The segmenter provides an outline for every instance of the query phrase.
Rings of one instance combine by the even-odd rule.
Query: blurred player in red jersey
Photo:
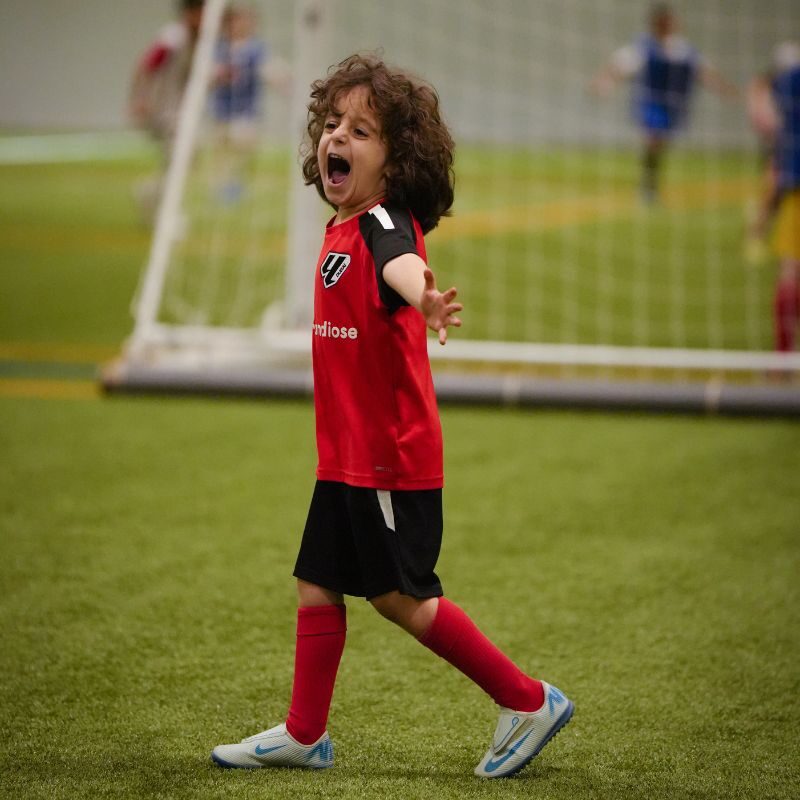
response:
[[[148,132],[159,145],[161,152],[161,170],[159,175],[140,181],[134,189],[145,221],[152,221],[160,196],[163,178],[170,156],[182,97],[187,82],[193,54],[202,19],[204,0],[180,0],[180,18],[164,26],[137,64],[132,78],[128,104],[129,115],[134,124]]]
[[[453,199],[453,141],[440,116],[438,98],[433,88],[369,55],[349,57],[312,86],[308,131],[311,145],[303,166],[304,176],[337,212],[328,224],[316,271],[312,341],[318,457],[317,480],[295,569],[299,598],[294,684],[286,722],[235,744],[214,747],[212,758],[220,766],[248,768],[275,766],[331,767],[334,749],[325,727],[346,631],[344,595],[364,596],[376,610],[468,676],[501,707],[493,742],[474,772],[485,778],[508,776],[523,768],[571,718],[574,706],[558,689],[528,676],[491,643],[460,608],[445,598],[435,568],[441,544],[443,467],[441,430],[427,352],[426,325],[446,344],[448,327],[461,325],[455,287],[441,293],[426,262],[424,237],[450,209]]]

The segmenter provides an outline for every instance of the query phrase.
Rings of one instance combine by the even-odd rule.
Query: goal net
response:
[[[800,369],[799,356],[774,352],[772,301],[778,263],[765,242],[748,240],[747,229],[762,197],[765,166],[742,100],[749,80],[771,69],[776,44],[800,36],[800,14],[794,0],[740,0],[735,4],[673,2],[670,8],[696,59],[695,75],[713,70],[718,82],[696,80],[683,121],[658,158],[656,191],[647,188],[643,130],[635,118],[633,44],[648,30],[650,5],[639,0],[520,0],[378,3],[361,0],[264,0],[235,3],[207,0],[147,267],[135,303],[135,329],[114,379],[123,382],[137,375],[181,375],[196,383],[238,370],[236,380],[263,382],[287,365],[305,366],[309,354],[313,270],[329,210],[300,179],[298,147],[303,132],[309,83],[352,52],[379,50],[387,62],[409,68],[435,86],[457,143],[455,212],[425,239],[439,285],[457,285],[465,324],[444,347],[430,349],[446,372],[478,390],[488,374],[516,387],[531,375],[599,381],[668,379],[763,384],[776,374],[785,382]],[[230,13],[249,13],[250,38],[264,45],[258,111],[241,139],[220,111],[220,54],[230,45]]]

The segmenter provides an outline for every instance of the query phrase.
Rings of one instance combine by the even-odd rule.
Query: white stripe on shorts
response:
[[[395,524],[394,515],[391,498],[391,492],[387,490],[376,490],[378,499],[383,515],[386,526],[392,531],[395,532]]]

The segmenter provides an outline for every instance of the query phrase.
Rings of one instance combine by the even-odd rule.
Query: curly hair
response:
[[[454,142],[439,110],[439,98],[433,87],[405,72],[388,67],[377,55],[355,54],[329,69],[327,78],[313,82],[308,112],[307,130],[310,141],[304,142],[302,170],[306,185],[314,184],[322,198],[326,200],[317,158],[317,151],[327,117],[340,96],[359,86],[366,86],[369,92],[369,103],[381,125],[383,138],[388,148],[389,175],[387,181],[387,201],[405,205],[419,221],[424,234],[435,228],[441,217],[449,214],[454,195]]]

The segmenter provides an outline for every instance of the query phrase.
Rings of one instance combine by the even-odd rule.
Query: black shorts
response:
[[[341,482],[317,481],[314,491],[294,572],[295,577],[339,593],[371,598],[396,590],[416,598],[428,598],[443,595],[441,584],[434,570],[441,549],[442,528],[442,490],[387,491],[350,486]]]

